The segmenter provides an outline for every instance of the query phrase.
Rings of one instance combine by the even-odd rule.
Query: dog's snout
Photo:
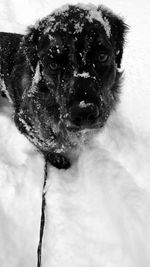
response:
[[[77,77],[75,80],[74,88],[77,95],[78,94],[87,94],[91,92],[93,92],[93,93],[97,91],[97,85],[94,79],[95,78],[89,77],[91,78],[87,77],[89,78],[81,77]]]
[[[73,87],[73,93],[70,95],[69,100],[69,105],[70,107],[74,105],[74,103],[79,103],[83,101],[84,101],[87,103],[94,103],[95,105],[99,105],[98,98],[98,86],[96,82],[96,81],[91,78],[76,77]]]
[[[76,126],[83,128],[89,128],[93,126],[96,122],[98,117],[99,117],[99,110],[98,105],[99,107],[99,102],[97,92],[97,85],[95,81],[95,80],[90,77],[81,77],[81,75],[78,77],[76,77],[74,85],[74,93],[70,98],[69,104],[70,116],[70,120],[73,125]]]
[[[88,127],[92,126],[96,121],[99,115],[99,110],[97,106],[92,103],[84,103],[84,101],[83,101],[77,105],[74,105],[70,110],[70,114],[71,122],[75,125],[77,126]]]

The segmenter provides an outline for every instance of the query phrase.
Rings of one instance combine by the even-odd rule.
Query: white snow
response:
[[[41,79],[40,66],[39,62],[38,61],[36,68],[34,76],[32,82],[30,90],[28,94],[29,97],[33,95],[37,90],[37,86],[36,86]]]
[[[131,1],[117,0],[106,0],[101,2],[120,15],[123,15],[130,27],[123,59],[123,66],[125,70],[125,80],[123,85],[120,105],[111,117],[105,129],[83,150],[79,159],[69,171],[60,171],[49,166],[49,172],[46,198],[47,202],[46,213],[47,220],[44,235],[42,262],[42,267],[64,267],[68,266],[77,267],[150,267],[150,143],[149,139],[150,131],[150,92],[149,88],[150,80],[150,56],[149,35],[150,19],[149,15],[150,5],[149,0],[143,0],[142,4],[135,0]],[[18,131],[10,118],[10,114],[0,98],[1,109],[0,122],[0,266],[5,267],[36,267],[37,249],[39,237],[39,232],[41,205],[41,195],[44,171],[44,162],[42,157],[30,143]],[[46,15],[66,2],[60,0],[53,2],[49,0],[11,0],[7,1],[1,0],[0,5],[0,31],[25,32],[25,27]],[[79,0],[68,0],[67,2],[73,4]],[[99,4],[99,0],[93,0],[92,3]],[[81,1],[87,5],[88,0]]]
[[[74,77],[78,77],[89,78],[90,76],[90,74],[86,72],[81,73],[77,73],[77,71],[74,71]]]
[[[94,105],[91,103],[86,103],[84,100],[80,102],[79,105],[80,108],[83,108]]]
[[[9,117],[1,114],[0,117],[0,252],[0,266],[9,267],[25,267],[29,266],[33,267],[36,266],[37,256],[36,250],[39,237],[40,215],[41,195],[44,171],[43,172],[44,165],[43,160],[33,147],[26,139],[25,137],[20,134]]]
[[[76,33],[81,33],[83,29],[83,25],[85,25],[79,22],[77,24],[76,22],[75,29],[76,29]]]
[[[111,28],[109,22],[106,18],[103,19],[101,12],[96,10],[96,8],[91,8],[91,10],[89,12],[88,18],[91,23],[94,19],[98,21],[103,25],[104,29],[105,30],[108,37],[110,37],[111,32]]]
[[[141,139],[141,137],[135,135],[131,128],[126,127],[119,119],[116,114],[113,114],[106,128],[101,134],[101,138],[93,140],[87,148],[82,151],[80,158],[76,165],[70,170],[66,172],[57,170],[53,168],[49,169],[49,179],[47,185],[47,195],[46,224],[43,247],[43,257],[42,266],[46,267],[67,266],[79,267],[86,266],[90,267],[109,266],[125,267],[150,266],[150,259],[149,255],[150,247],[149,243],[150,233],[149,229],[150,219],[150,182],[149,178],[150,166],[150,144],[148,139]]]
[[[77,5],[78,7],[89,11],[89,15],[88,13],[87,18],[91,23],[94,20],[100,21],[104,28],[104,30],[105,30],[108,37],[110,37],[111,32],[111,28],[107,19],[102,17],[102,15],[100,11],[97,11],[97,6],[93,4],[84,4],[78,3]],[[69,8],[69,5],[66,5],[62,6],[62,7],[55,10],[55,14],[59,15],[62,12],[66,12],[66,14]],[[82,25],[79,25],[77,22],[76,27],[77,32],[82,32]]]
[[[5,92],[5,94],[8,99],[10,103],[14,103],[13,102],[11,98],[7,89],[6,88],[5,84],[4,79],[0,77],[0,89],[4,94]]]

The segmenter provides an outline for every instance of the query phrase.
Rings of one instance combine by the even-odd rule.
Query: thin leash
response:
[[[44,231],[45,221],[45,214],[46,200],[45,193],[46,195],[45,189],[47,180],[48,172],[48,162],[47,158],[45,158],[44,175],[44,180],[42,194],[42,200],[41,213],[40,230],[39,242],[37,252],[37,267],[41,267],[42,251],[42,244]]]
[[[40,229],[39,242],[37,252],[37,267],[41,267],[42,253],[42,246],[44,230],[45,222],[45,217],[46,199],[46,186],[48,174],[48,165],[49,159],[46,155],[45,157],[44,175],[44,180],[42,194],[42,201],[41,212]],[[64,157],[60,155],[56,154],[54,158],[54,154],[52,158],[54,160],[53,162],[53,166],[57,167],[59,169],[68,169],[70,166],[70,162]]]

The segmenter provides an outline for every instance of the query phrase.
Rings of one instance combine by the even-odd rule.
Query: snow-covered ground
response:
[[[105,129],[82,152],[79,160],[69,171],[61,171],[49,167],[46,199],[47,203],[46,210],[46,223],[43,246],[42,267],[129,267],[150,267],[150,140],[149,136],[150,128],[150,93],[149,89],[150,79],[150,54],[149,37],[150,19],[149,15],[150,5],[150,0],[137,1],[111,0],[100,1],[125,18],[130,27],[125,50],[123,64],[125,80],[123,85],[121,99],[117,112],[112,115]],[[44,172],[44,162],[42,156],[37,153],[35,148],[16,129],[10,117],[10,113],[6,107],[1,109],[0,118],[0,267],[36,267],[41,209],[41,197]],[[29,0],[0,0],[0,31],[25,32],[26,27],[66,2],[59,0]],[[75,3],[79,1],[71,0],[67,3]],[[97,0],[91,3],[100,4]],[[89,1],[84,0],[83,3],[88,3]]]

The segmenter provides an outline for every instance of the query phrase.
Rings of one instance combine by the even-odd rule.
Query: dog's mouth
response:
[[[87,129],[93,129],[98,127],[98,121],[100,116],[100,112],[99,107],[95,104],[91,102],[87,102],[83,100],[78,103],[75,103],[69,110],[69,122],[67,126],[67,129],[71,131],[79,131]]]

